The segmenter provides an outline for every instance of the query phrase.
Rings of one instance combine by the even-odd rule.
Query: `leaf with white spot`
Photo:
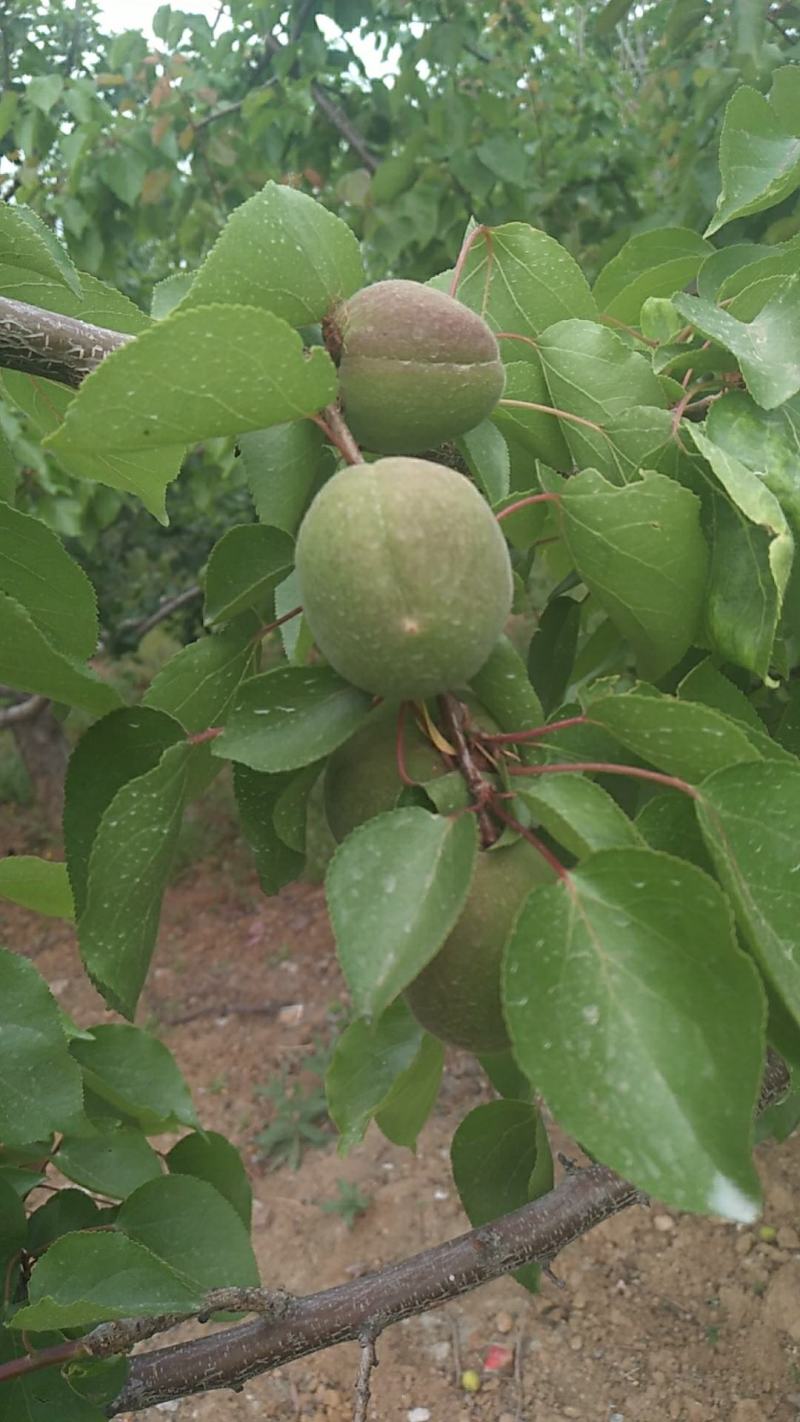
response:
[[[570,874],[567,882],[534,890],[520,913],[507,950],[504,977],[505,1008],[515,1056],[561,1124],[594,1155],[645,1190],[679,1209],[702,1211],[750,1223],[759,1214],[760,1190],[752,1159],[752,1122],[762,1071],[766,1014],[764,996],[754,964],[737,946],[730,908],[715,882],[686,862],[640,848],[598,852]]]
[[[380,815],[355,829],[338,849],[327,871],[326,894],[340,960],[357,1012],[368,1017],[381,1013],[432,959],[456,923],[469,891],[477,846],[475,817],[443,818],[420,808],[405,808]]]

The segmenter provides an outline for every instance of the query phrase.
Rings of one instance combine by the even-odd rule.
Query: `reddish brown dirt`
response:
[[[563,1289],[546,1280],[535,1299],[507,1280],[389,1330],[381,1339],[370,1416],[373,1422],[476,1422],[707,1422],[797,1422],[800,1417],[800,1228],[797,1199],[800,1135],[783,1145],[762,1146],[758,1154],[766,1193],[765,1222],[778,1233],[766,1243],[758,1228],[744,1229],[653,1208],[628,1211],[567,1250],[556,1263]],[[265,1283],[306,1293],[457,1234],[467,1226],[450,1178],[447,1147],[456,1122],[488,1093],[473,1059],[453,1053],[438,1104],[414,1155],[389,1145],[375,1128],[347,1160],[338,1158],[333,1136],[328,1147],[307,1151],[298,1170],[270,1170],[257,1156],[253,1137],[270,1118],[271,1102],[255,1092],[284,1068],[294,1080],[319,1041],[330,1039],[334,1012],[345,999],[319,889],[297,884],[272,901],[263,898],[241,848],[226,839],[174,883],[166,897],[159,946],[139,1017],[167,1041],[194,1090],[203,1124],[227,1133],[243,1150],[255,1188],[254,1239]],[[251,1383],[241,1396],[227,1392],[163,1405],[158,1414],[209,1422],[273,1419],[348,1422],[358,1350],[350,1344],[307,1358]],[[3,942],[33,958],[66,1009],[85,1025],[111,1018],[83,975],[70,928],[5,906],[0,909]],[[495,1341],[513,1348],[517,1364],[509,1377],[483,1377],[479,1393],[467,1395],[458,1381],[463,1368],[480,1370],[486,1348]],[[319,1204],[335,1195],[338,1180],[354,1181],[371,1203],[352,1230]],[[28,849],[29,824],[7,814],[0,848]]]

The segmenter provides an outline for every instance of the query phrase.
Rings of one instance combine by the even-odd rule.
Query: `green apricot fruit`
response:
[[[403,789],[397,766],[397,740],[398,704],[382,705],[370,714],[366,722],[329,757],[324,774],[323,789],[326,819],[334,837],[339,843],[360,824],[395,807]],[[447,774],[448,768],[432,743],[420,730],[413,715],[409,713],[405,719],[403,738],[406,770],[412,780],[421,784]],[[461,694],[472,721],[485,730],[495,732],[499,727],[472,696]]]
[[[296,546],[296,570],[306,619],[319,649],[339,674],[362,689],[397,700],[425,698],[466,684],[485,662],[510,613],[513,589],[511,565],[505,540],[488,505],[467,478],[444,465],[398,456],[343,469],[329,480],[315,497],[301,525]]]
[[[459,920],[437,955],[406,990],[405,997],[418,1022],[442,1041],[481,1054],[507,1050],[509,1040],[501,1003],[501,976],[504,947],[520,906],[531,889],[553,880],[553,872],[530,842],[520,839],[511,846],[479,852],[469,895]]]
[[[398,705],[383,705],[371,714],[363,726],[331,755],[326,766],[323,785],[326,817],[335,839],[340,842],[361,823],[394,808],[403,788],[398,772],[396,750]],[[412,716],[406,716],[404,730],[405,764],[411,779],[423,782],[444,774],[446,767],[435,747],[420,731]]]
[[[347,422],[357,442],[377,453],[415,453],[427,450],[474,427],[491,413],[504,390],[505,374],[495,337],[483,318],[449,295],[411,280],[389,280],[364,288],[338,309],[331,318],[334,350],[340,349],[339,390]]]

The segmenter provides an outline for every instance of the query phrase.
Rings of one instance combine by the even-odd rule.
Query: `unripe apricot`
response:
[[[505,377],[496,339],[484,319],[450,295],[412,281],[388,280],[362,289],[335,312],[331,320],[334,350],[340,350],[339,390],[347,422],[357,442],[377,453],[413,453],[427,450],[474,427],[491,413],[502,393]]]
[[[390,699],[419,699],[465,685],[485,662],[510,613],[513,589],[510,559],[504,537],[486,502],[465,476],[440,464],[399,456],[345,468],[328,481],[314,499],[301,525],[296,546],[296,567],[304,612],[317,646],[338,673],[357,686]]]
[[[507,1050],[509,1041],[501,1003],[501,972],[505,944],[522,903],[532,889],[553,879],[553,872],[532,844],[522,838],[511,846],[479,851],[469,895],[459,920],[436,956],[405,991],[406,1000],[421,1025],[445,1042],[481,1054]]]

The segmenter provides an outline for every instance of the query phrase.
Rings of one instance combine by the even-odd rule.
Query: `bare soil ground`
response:
[[[784,1144],[760,1147],[759,1162],[766,1193],[765,1232],[674,1214],[658,1206],[628,1211],[566,1250],[555,1266],[564,1287],[546,1281],[535,1299],[507,1280],[387,1331],[380,1340],[370,1416],[373,1422],[658,1422],[797,1422],[800,1418],[800,1134]],[[375,1128],[347,1159],[338,1158],[335,1141],[305,1152],[297,1171],[261,1160],[253,1138],[271,1119],[275,1106],[257,1090],[284,1072],[288,1082],[319,1086],[305,1064],[330,1038],[346,999],[319,888],[296,884],[271,901],[262,897],[245,852],[223,824],[196,827],[198,860],[182,872],[167,894],[156,958],[139,1016],[168,1043],[189,1081],[205,1125],[228,1134],[244,1152],[255,1190],[254,1238],[265,1284],[309,1293],[455,1235],[467,1227],[449,1172],[448,1144],[457,1121],[488,1094],[483,1075],[471,1057],[452,1053],[437,1106],[414,1155],[390,1145]],[[244,1422],[254,1419],[348,1422],[357,1360],[355,1344],[306,1358],[251,1383],[240,1396],[227,1392],[162,1405],[160,1412],[181,1422]],[[0,905],[1,941],[34,960],[64,1006],[82,1025],[112,1018],[82,972],[70,926]],[[497,1342],[514,1350],[514,1367],[506,1377],[484,1375],[479,1392],[468,1395],[459,1382],[463,1368],[481,1369],[487,1348]],[[0,852],[37,849],[32,821],[7,807],[0,818]],[[340,1179],[356,1184],[370,1204],[352,1228],[320,1205],[336,1196]]]

